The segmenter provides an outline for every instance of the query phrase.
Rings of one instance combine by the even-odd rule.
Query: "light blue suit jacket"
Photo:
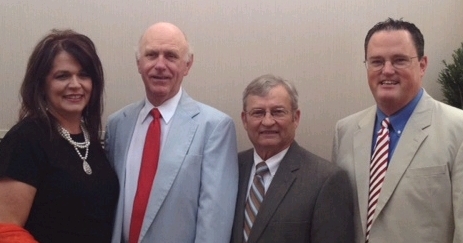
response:
[[[196,101],[183,92],[174,116],[164,145],[161,152],[157,172],[151,192],[145,217],[140,234],[140,242],[153,243],[191,243],[195,242],[208,243],[229,242],[230,238],[237,193],[238,179],[237,147],[235,128],[233,121],[229,116],[211,107]],[[115,220],[113,236],[113,243],[122,242],[122,235],[123,219],[123,212],[126,158],[132,136],[139,113],[144,105],[144,100],[128,106],[110,116],[107,125],[105,139],[105,147],[108,157],[118,176],[121,188]]]
[[[412,114],[407,123],[391,159],[379,197],[375,213],[375,219],[372,224],[370,232],[370,243],[399,243],[420,242],[459,243],[463,242],[463,111],[436,101],[425,92]],[[368,202],[370,160],[373,131],[376,113],[376,105],[365,110],[343,119],[337,122],[333,148],[333,161],[346,170],[354,187],[354,217],[357,243],[364,243],[365,239]]]

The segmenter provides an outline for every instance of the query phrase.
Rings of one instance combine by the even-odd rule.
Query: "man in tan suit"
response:
[[[333,161],[348,171],[354,190],[354,214],[357,243],[369,242],[373,243],[430,242],[450,243],[463,242],[463,111],[449,106],[437,101],[430,97],[422,87],[422,79],[427,68],[428,60],[424,53],[424,40],[420,31],[414,24],[400,20],[389,19],[375,25],[368,33],[365,39],[365,61],[369,86],[377,105],[338,121],[333,144]],[[384,170],[369,169],[375,166],[375,160],[371,159],[373,152],[381,147],[385,152],[381,160],[385,160]],[[375,146],[378,136],[383,145]],[[382,128],[382,121],[388,117],[386,125]],[[386,132],[384,138],[378,131]]]

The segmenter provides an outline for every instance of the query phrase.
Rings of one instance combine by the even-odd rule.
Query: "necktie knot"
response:
[[[153,108],[150,112],[151,116],[155,119],[159,119],[161,116],[161,115],[158,109],[157,108]]]
[[[381,126],[383,129],[388,128],[389,128],[390,124],[389,118],[387,117],[382,121]]]
[[[265,161],[261,162],[256,165],[256,174],[262,177],[269,171],[269,169],[266,163],[265,162]]]

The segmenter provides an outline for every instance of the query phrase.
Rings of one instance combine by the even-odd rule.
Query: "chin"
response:
[[[393,91],[379,91],[381,92],[377,92],[375,96],[375,100],[383,102],[388,102],[393,101],[398,99],[398,95],[397,92]]]
[[[264,147],[274,147],[279,145],[279,142],[269,141],[264,141],[262,142],[263,141],[259,142],[259,146]]]
[[[167,94],[169,90],[165,87],[159,86],[154,86],[156,87],[151,87],[148,92],[154,95],[155,96],[163,96]]]

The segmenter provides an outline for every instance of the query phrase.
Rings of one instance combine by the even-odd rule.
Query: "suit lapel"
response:
[[[412,161],[419,147],[428,135],[426,128],[431,125],[432,115],[432,104],[428,104],[433,101],[430,96],[425,93],[415,109],[406,125],[406,126],[398,143],[390,162],[382,188],[379,196],[375,214],[379,215],[392,195],[395,189]]]
[[[254,164],[253,153],[253,149],[249,149],[251,150],[246,151],[240,156],[239,167],[239,183],[237,199],[236,208],[236,213],[237,211],[235,222],[234,242],[243,242],[244,217],[244,213],[249,180],[252,168]]]
[[[119,182],[121,188],[125,188],[127,155],[135,126],[140,111],[144,105],[144,101],[140,101],[132,108],[126,110],[121,114],[120,120],[116,125],[121,128],[114,128],[118,131],[111,131],[115,134],[110,134],[110,136],[119,136],[117,137],[109,137],[113,145],[110,149],[115,150],[111,154],[113,163],[114,163],[113,167],[120,181]],[[120,193],[114,223],[113,243],[123,238],[122,234],[123,228],[123,217],[124,207],[125,189],[119,191]]]
[[[354,134],[353,143],[354,159],[355,173],[358,201],[360,217],[362,225],[363,233],[365,233],[366,225],[368,201],[369,185],[369,172],[371,156],[372,137],[373,133],[374,125],[376,114],[376,105],[369,110],[363,118],[359,121],[358,126],[358,131]]]
[[[248,243],[256,242],[267,226],[271,218],[293,183],[296,178],[295,174],[293,172],[300,168],[299,145],[295,142],[293,142],[280,164],[276,173],[267,191],[258,214],[252,228],[248,241]]]
[[[171,122],[172,122],[164,145],[163,145],[159,160],[158,168],[156,174],[149,201],[146,211],[145,218],[141,231],[140,239],[141,241],[153,222],[174,182],[178,174],[187,154],[189,148],[193,140],[194,135],[198,127],[198,123],[192,118],[199,113],[199,108],[194,100],[192,99],[183,90],[183,93]]]
[[[144,101],[139,101],[141,102],[137,103],[134,109],[129,109],[123,112],[123,118],[122,116],[120,127],[123,129],[118,129],[118,134],[119,138],[114,139],[115,146],[112,149],[121,148],[124,150],[116,151],[114,152],[115,156],[114,160],[117,161],[114,167],[116,171],[120,178],[122,178],[121,185],[125,185],[125,175],[128,152],[132,138],[133,132],[134,131],[140,110],[144,107]]]

